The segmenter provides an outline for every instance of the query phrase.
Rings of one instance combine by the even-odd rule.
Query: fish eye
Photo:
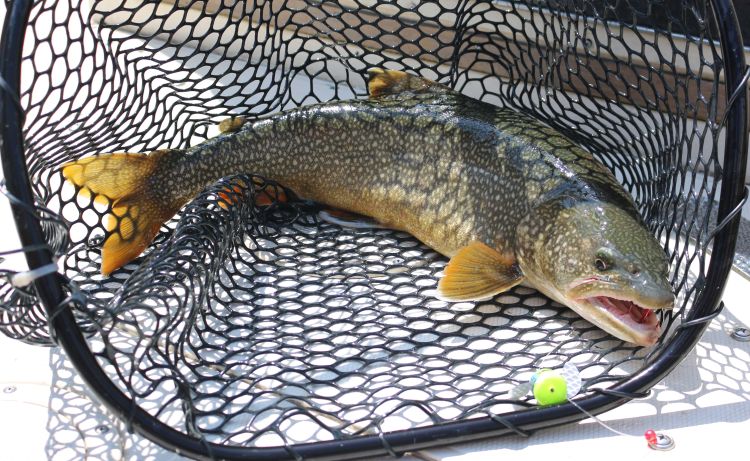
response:
[[[613,266],[613,262],[611,256],[606,251],[601,250],[597,252],[595,257],[594,264],[595,268],[599,271],[602,272],[609,270]]]
[[[601,258],[596,258],[595,262],[595,266],[597,270],[602,271],[606,271],[609,267],[605,260]]]

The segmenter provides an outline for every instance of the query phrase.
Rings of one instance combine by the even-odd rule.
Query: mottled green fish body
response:
[[[674,297],[667,279],[668,265],[663,250],[643,225],[630,196],[605,166],[565,136],[530,116],[472,99],[441,85],[402,72],[373,70],[370,77],[370,99],[318,104],[261,118],[186,150],[160,151],[149,155],[111,154],[81,159],[62,167],[67,180],[113,202],[110,234],[103,247],[102,271],[107,273],[134,258],[151,242],[159,226],[208,185],[227,175],[251,172],[280,182],[301,197],[374,218],[383,225],[407,231],[435,250],[452,258],[439,285],[439,295],[450,300],[471,300],[489,297],[525,281],[616,336],[636,344],[650,345],[659,337],[659,325],[651,310],[672,307]]]

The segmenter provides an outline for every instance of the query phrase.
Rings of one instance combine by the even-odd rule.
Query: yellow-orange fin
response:
[[[254,201],[256,206],[268,206],[277,203],[289,202],[289,198],[284,188],[276,184],[262,184],[258,181],[255,181],[255,194]],[[231,206],[237,203],[239,196],[246,184],[241,180],[237,180],[237,184],[231,187],[227,186],[224,191],[218,192],[219,199],[219,204],[223,209],[227,209]]]
[[[105,228],[107,232],[102,248],[101,273],[107,275],[139,256],[148,246],[157,234],[162,224],[172,217],[184,203],[185,199],[169,200],[164,199],[168,194],[151,188],[150,184],[165,184],[167,180],[149,181],[156,175],[165,178],[169,178],[171,162],[180,151],[168,150],[160,150],[147,155],[143,154],[122,153],[104,154],[77,160],[63,165],[61,171],[66,180],[78,187],[81,193],[91,195],[98,201],[104,200],[112,205],[111,211],[106,217]]]
[[[93,195],[97,201],[108,200],[112,202],[129,194],[134,184],[143,180],[152,170],[152,164],[147,156],[142,154],[120,153],[113,153],[89,157],[65,164],[61,168],[62,174],[69,182],[82,189],[84,195]]]
[[[290,201],[289,197],[284,187],[277,184],[262,184],[256,183],[255,206],[268,206],[277,203],[285,203]]]
[[[515,257],[503,254],[480,242],[474,242],[460,249],[450,260],[444,271],[444,276],[438,283],[438,296],[444,300],[453,301],[469,301],[483,299],[505,291],[522,282],[523,276]]]
[[[373,68],[368,71],[368,91],[371,98],[381,97],[379,96],[398,94],[405,91],[420,92],[443,92],[450,91],[450,88],[433,81],[420,77],[412,75],[402,71],[392,70],[386,70],[379,68]]]
[[[221,133],[230,133],[238,131],[246,122],[246,118],[242,116],[234,116],[226,118],[219,123],[218,127]]]
[[[238,179],[235,185],[222,188],[222,191],[218,192],[218,195],[220,199],[218,202],[219,206],[225,210],[237,203],[241,193],[242,193],[242,188],[246,187],[246,183],[243,181]]]
[[[143,208],[134,204],[132,205],[114,206],[111,213],[106,217],[106,227],[108,234],[101,248],[102,259],[101,264],[101,271],[103,275],[108,275],[136,258],[145,250],[157,235],[161,225],[170,217],[164,218],[157,206],[147,205]]]

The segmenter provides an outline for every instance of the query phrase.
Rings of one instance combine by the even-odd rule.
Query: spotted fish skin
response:
[[[524,281],[620,338],[643,346],[655,343],[660,329],[650,310],[672,307],[674,296],[668,282],[668,263],[661,247],[645,227],[629,195],[605,166],[560,132],[527,115],[469,98],[444,86],[402,72],[375,70],[370,74],[370,99],[322,103],[263,117],[185,150],[161,151],[144,156],[109,154],[86,158],[63,166],[63,175],[75,185],[113,203],[110,234],[102,249],[102,272],[108,273],[136,257],[149,244],[161,225],[204,188],[225,176],[249,172],[280,182],[301,197],[374,218],[385,226],[405,230],[450,259],[437,293],[448,300],[474,300],[496,294]]]
[[[503,253],[515,253],[515,230],[519,222],[538,204],[562,195],[588,200],[613,201],[638,220],[633,203],[607,168],[567,138],[533,118],[469,98],[457,93],[447,91],[410,94],[386,95],[379,98],[315,105],[248,123],[238,132],[214,138],[177,157],[175,165],[165,167],[175,172],[167,190],[188,192],[191,197],[219,178],[237,173],[252,172],[284,184],[303,197],[369,216],[388,226],[408,231],[441,253],[451,257],[460,248],[475,240],[484,242]]]

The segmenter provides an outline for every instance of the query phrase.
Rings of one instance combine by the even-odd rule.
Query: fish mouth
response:
[[[623,340],[642,346],[652,346],[657,342],[661,334],[661,328],[656,311],[662,309],[671,309],[673,305],[673,298],[665,296],[661,299],[644,300],[643,296],[638,297],[638,293],[629,293],[622,288],[618,289],[608,283],[604,283],[600,280],[592,281],[591,285],[597,284],[599,289],[590,289],[583,290],[580,284],[572,291],[586,291],[578,296],[572,296],[572,301],[569,306],[587,320],[611,334]]]
[[[661,328],[655,310],[646,306],[642,306],[632,300],[624,299],[603,295],[598,295],[577,300],[577,302],[597,311],[599,322],[593,322],[606,331],[624,340],[643,346],[650,346],[656,343],[661,333]],[[587,319],[587,315],[581,314]]]

